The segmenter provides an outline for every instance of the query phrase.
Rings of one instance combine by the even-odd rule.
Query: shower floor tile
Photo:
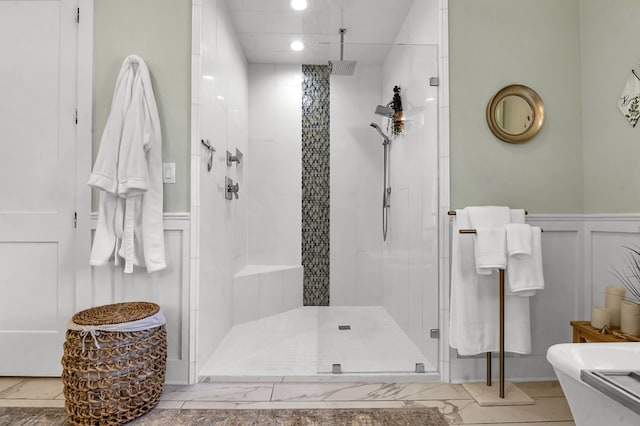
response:
[[[235,326],[225,337],[212,357],[200,371],[200,377],[267,377],[297,375],[308,376],[316,373],[317,355],[317,324],[318,316],[316,307],[304,307]]]
[[[434,367],[382,306],[357,307],[353,306],[340,306],[336,307],[320,307],[318,311],[319,336],[318,345],[318,373],[331,373],[333,364],[340,364],[342,373],[366,373],[375,372],[408,373],[416,372],[416,364],[423,364],[425,371],[436,371]],[[350,330],[339,330],[340,325],[350,325]]]
[[[337,374],[331,374],[333,364],[341,364],[342,373],[350,374],[403,373],[414,373],[416,363],[423,363],[427,372],[435,371],[435,367],[429,362],[384,309],[378,306],[366,307],[304,307],[233,327],[224,339],[212,357],[200,371],[200,378],[206,380],[275,380],[294,377],[303,378],[336,378]],[[338,325],[350,325],[351,329],[339,331]]]

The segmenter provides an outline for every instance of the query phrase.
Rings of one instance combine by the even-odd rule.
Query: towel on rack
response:
[[[618,100],[618,108],[630,124],[635,127],[640,117],[640,65],[632,69],[629,75],[624,88]]]
[[[449,345],[458,350],[459,354],[464,356],[499,350],[499,287],[498,274],[484,275],[476,274],[474,247],[472,236],[458,233],[460,229],[472,228],[466,209],[458,209],[454,220],[452,240],[450,314]],[[506,294],[505,299],[505,351],[526,354],[531,352],[531,342],[529,298],[515,296]],[[507,208],[506,222],[498,225],[503,225],[511,220],[510,212]]]
[[[507,251],[508,257],[520,255],[531,255],[531,243],[532,239],[531,234],[531,226],[527,224],[517,223],[505,224]]]
[[[511,217],[512,213],[510,207],[500,206],[471,206],[464,208],[468,215],[470,227],[476,229],[479,227],[500,227],[508,223],[512,222]]]
[[[531,251],[530,255],[522,254],[518,254],[510,255],[508,262],[507,273],[507,280],[510,293],[520,296],[530,296],[534,295],[536,290],[540,290],[544,289],[544,282],[541,247],[541,229],[533,225],[530,230]]]
[[[477,274],[490,274],[496,269],[502,269],[506,267],[507,258],[505,248],[505,239],[503,225],[511,222],[511,211],[508,207],[500,206],[472,206],[464,208],[468,215],[470,227],[476,230],[476,234],[472,237],[474,244]]]
[[[525,219],[526,213],[524,209],[511,209],[510,212],[511,218],[510,223],[517,224],[521,224],[525,223]]]
[[[473,237],[474,244],[475,260],[476,270],[478,274],[491,274],[496,269],[505,269],[507,264],[505,227],[489,227],[479,226],[475,228],[476,233]]]

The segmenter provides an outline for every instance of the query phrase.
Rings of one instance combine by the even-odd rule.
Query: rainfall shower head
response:
[[[387,118],[392,118],[395,112],[393,108],[387,107],[389,106],[378,105],[375,110],[375,114],[383,116]]]
[[[344,35],[347,31],[346,28],[339,28],[340,38],[340,61],[328,61],[328,67],[330,75],[353,76],[355,72],[357,61],[347,61],[343,60],[344,54]]]
[[[328,66],[330,75],[353,76],[355,72],[356,64],[357,66],[357,61],[345,61],[342,60],[338,61],[329,61]]]
[[[377,131],[384,140],[383,144],[387,144],[391,142],[390,138],[386,135],[384,133],[378,124],[374,123],[371,123],[370,126],[377,130]]]

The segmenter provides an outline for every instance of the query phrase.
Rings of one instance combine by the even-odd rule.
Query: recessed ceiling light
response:
[[[301,41],[297,40],[296,40],[292,42],[291,41],[290,48],[295,51],[300,51],[304,49],[304,45]]]
[[[308,5],[307,4],[307,0],[292,0],[290,4],[291,4],[291,7],[295,10],[301,11],[306,9]]]

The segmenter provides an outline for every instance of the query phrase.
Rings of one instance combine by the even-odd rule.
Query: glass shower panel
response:
[[[438,338],[430,338],[430,330],[439,328],[438,321],[438,87],[430,85],[430,77],[438,77],[438,50],[436,45],[397,45],[391,47],[384,65],[375,67],[361,64],[353,77],[331,77],[331,271],[330,306],[318,307],[318,373],[391,373],[436,372],[438,363]],[[374,114],[377,105],[386,105],[391,101],[394,86],[400,86],[404,113],[404,133],[391,137],[388,185],[391,189],[387,241],[382,241],[383,139],[369,124],[376,123],[388,135],[392,127],[386,118]]]

